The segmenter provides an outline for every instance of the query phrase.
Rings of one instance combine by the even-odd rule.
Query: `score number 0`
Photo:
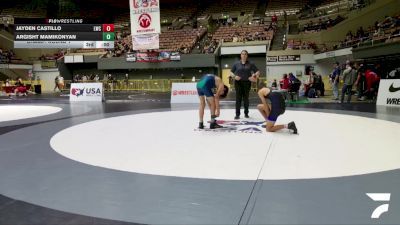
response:
[[[103,24],[103,32],[114,32],[114,24]]]

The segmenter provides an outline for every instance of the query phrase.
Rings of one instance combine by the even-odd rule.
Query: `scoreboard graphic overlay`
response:
[[[15,35],[14,40],[14,48],[99,48],[110,49],[114,48],[114,41],[115,37],[114,28],[114,24],[100,24],[84,19],[20,19],[16,18],[14,31]]]

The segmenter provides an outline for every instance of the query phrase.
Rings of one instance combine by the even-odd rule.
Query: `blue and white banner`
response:
[[[102,83],[73,83],[71,84],[70,93],[70,101],[91,101],[100,102],[103,100],[103,96],[104,92],[103,91],[103,87]]]

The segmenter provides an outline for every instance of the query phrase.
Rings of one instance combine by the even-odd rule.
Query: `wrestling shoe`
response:
[[[294,122],[293,121],[288,124],[288,128],[289,130],[293,130],[294,135],[295,134],[299,133],[297,132],[297,128]]]
[[[203,122],[199,122],[198,130],[199,129],[204,129],[204,125]]]
[[[223,126],[219,125],[215,122],[210,124],[210,129],[223,128]]]

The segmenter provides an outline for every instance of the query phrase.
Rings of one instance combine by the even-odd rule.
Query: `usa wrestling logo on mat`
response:
[[[244,133],[262,133],[263,128],[262,126],[264,122],[262,120],[261,122],[255,121],[242,121],[230,120],[232,121],[224,120],[217,120],[217,124],[218,124],[224,127],[223,128],[211,129],[207,127],[207,128],[202,129],[196,128],[195,131],[208,131],[212,132],[237,133],[237,132]],[[210,121],[207,122],[210,123]]]

